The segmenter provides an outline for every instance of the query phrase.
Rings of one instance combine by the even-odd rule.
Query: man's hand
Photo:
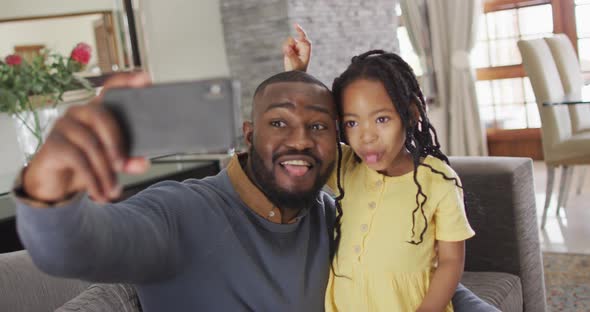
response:
[[[87,191],[92,198],[99,202],[107,202],[120,196],[122,190],[116,180],[116,172],[135,173],[141,173],[149,169],[149,162],[143,158],[129,158],[125,153],[125,145],[120,127],[112,115],[101,105],[104,91],[111,88],[126,87],[145,87],[151,83],[148,75],[143,73],[117,75],[107,81],[101,94],[93,99],[88,104],[69,108],[62,118],[58,119],[43,145],[29,164],[23,176],[23,183],[24,191],[33,199],[45,202],[56,202],[64,199],[76,192]]]
[[[298,34],[298,39],[294,39],[293,37],[288,37],[286,41],[283,44],[282,48],[284,56],[284,67],[285,71],[297,70],[302,71],[307,71],[311,56],[311,42],[308,38],[306,33],[303,28],[299,25],[295,23],[295,28]]]

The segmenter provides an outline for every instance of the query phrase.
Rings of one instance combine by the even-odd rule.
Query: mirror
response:
[[[128,19],[125,8],[130,5],[129,1],[119,0],[91,0],[81,1],[61,0],[48,2],[39,0],[29,0],[23,1],[9,0],[3,2],[0,19],[0,56],[3,60],[7,55],[16,54],[29,62],[36,56],[48,52],[69,56],[73,48],[80,42],[88,44],[91,49],[91,58],[79,74],[88,77],[99,76],[115,72],[133,69],[139,65],[134,59]]]

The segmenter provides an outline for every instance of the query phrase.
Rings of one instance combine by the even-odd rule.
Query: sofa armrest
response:
[[[135,289],[132,285],[124,284],[94,284],[76,297],[54,311],[57,312],[107,312],[141,312],[139,300]]]
[[[42,272],[37,269],[26,251],[18,251],[9,253],[0,254],[0,311],[23,312],[52,311],[80,293],[89,286],[90,283],[78,280],[53,277]]]
[[[545,311],[545,291],[542,260],[536,211],[532,163],[531,159],[510,157],[450,157],[451,165],[462,179],[464,190],[467,215],[471,225],[476,232],[476,236],[466,242],[466,271],[506,272],[519,276],[522,282],[524,311]]]

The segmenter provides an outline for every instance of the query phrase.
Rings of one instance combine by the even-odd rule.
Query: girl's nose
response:
[[[360,131],[362,131],[361,136],[361,141],[364,143],[373,143],[377,138],[376,132],[370,127],[365,127],[365,128]]]

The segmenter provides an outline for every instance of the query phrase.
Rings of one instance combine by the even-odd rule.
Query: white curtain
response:
[[[429,28],[426,4],[425,0],[400,0],[400,5],[403,13],[404,25],[406,28],[413,48],[420,60],[423,71],[421,82],[421,87],[426,98],[432,98],[436,97],[436,85],[434,80],[433,69],[432,54]]]
[[[487,155],[487,146],[483,128],[480,118],[475,88],[475,75],[469,61],[469,55],[474,46],[476,35],[477,20],[481,13],[481,5],[480,0],[426,0],[430,29],[433,57],[434,70],[436,74],[438,97],[442,107],[447,111],[448,141],[448,155]]]
[[[481,123],[475,89],[475,81],[474,72],[469,61],[469,54],[474,45],[476,34],[477,19],[481,13],[481,0],[401,0],[400,3],[408,33],[413,46],[422,61],[427,75],[424,80],[425,93],[431,96],[435,96],[435,100],[446,116],[444,123],[445,128],[438,132],[446,133],[446,152],[450,155],[487,155],[487,144],[485,138],[485,132]]]

